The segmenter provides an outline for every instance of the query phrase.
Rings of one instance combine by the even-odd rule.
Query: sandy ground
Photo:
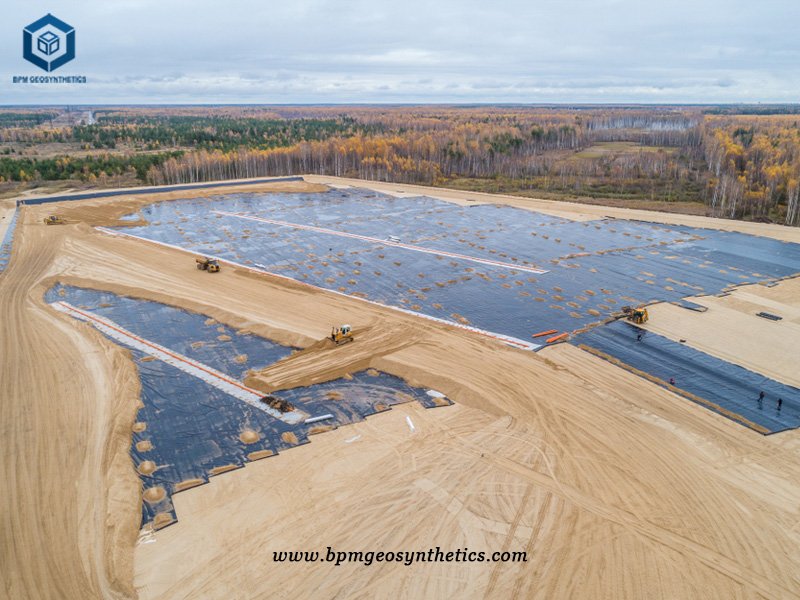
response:
[[[3,483],[0,567],[7,598],[36,598],[119,597],[132,595],[130,555],[122,549],[135,541],[136,525],[129,517],[117,522],[118,515],[129,515],[138,510],[138,483],[125,456],[129,446],[129,427],[136,410],[138,379],[134,367],[121,350],[107,344],[98,333],[66,323],[42,304],[43,283],[63,253],[68,228],[46,227],[37,215],[28,213],[17,231],[11,265],[0,279],[0,340],[3,358],[0,362],[0,418],[3,446],[0,479]]]
[[[213,276],[195,270],[191,256],[175,250],[101,234],[79,220],[112,221],[120,212],[107,200],[86,211],[81,202],[59,210],[75,223],[46,228],[40,218],[53,207],[26,207],[10,267],[0,278],[0,373],[0,419],[3,435],[0,571],[7,597],[248,598],[252,597],[687,598],[800,598],[800,435],[795,431],[764,437],[569,345],[560,345],[535,354],[357,301],[230,269]],[[93,330],[43,306],[41,295],[57,279],[169,302],[289,343],[307,345],[327,334],[332,323],[351,322],[359,339],[336,352],[321,348],[316,361],[302,354],[259,375],[266,386],[291,385],[367,365],[405,377],[412,384],[439,389],[458,404],[427,411],[413,404],[313,438],[312,443],[212,479],[211,483],[173,496],[180,521],[137,545],[140,486],[127,452],[138,399],[138,380],[127,354]],[[429,549],[528,550],[527,564],[307,565],[272,562],[273,550],[321,550],[329,546],[343,550],[425,550]],[[746,290],[791,307],[797,290],[782,286]]]

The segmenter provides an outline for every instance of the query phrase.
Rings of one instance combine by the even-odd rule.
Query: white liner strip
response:
[[[329,235],[349,238],[390,247],[394,247],[419,252],[453,258],[491,266],[538,274],[543,274],[548,272],[547,270],[487,259],[440,250],[384,239],[334,230],[308,225],[299,224],[237,213],[233,213],[225,211],[213,210],[212,213],[220,215],[249,220],[298,229]]]
[[[474,327],[417,312],[400,307],[384,304],[327,288],[320,287],[303,281],[269,271],[263,268],[256,268],[233,261],[210,255],[204,254],[221,262],[238,268],[288,281],[317,290],[321,290],[330,293],[346,297],[350,299],[393,310],[417,317],[465,330],[499,341],[516,348],[532,351],[537,350],[543,346],[503,334],[491,332]],[[116,231],[103,227],[95,227],[99,231],[114,236],[131,238],[170,248],[194,255],[202,254],[201,252],[193,251],[177,245],[150,239],[124,232]]]
[[[323,415],[312,417],[305,420],[305,424],[309,424],[325,420],[331,419],[335,418],[333,417],[335,416],[329,413]]]
[[[297,424],[303,421],[307,415],[298,410],[283,413],[266,405],[259,400],[264,394],[245,386],[221,372],[160,345],[140,337],[125,329],[113,321],[81,310],[63,301],[50,304],[54,309],[80,320],[91,323],[97,329],[126,346],[137,349],[209,384],[231,396],[288,424]]]

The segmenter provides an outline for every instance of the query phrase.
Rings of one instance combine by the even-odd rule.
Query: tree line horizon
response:
[[[710,216],[800,225],[800,107],[723,106],[667,107],[415,106],[320,106],[116,107],[95,109],[95,124],[58,124],[62,111],[50,109],[0,109],[0,186],[41,186],[50,182],[73,181],[85,187],[172,184],[266,176],[316,174],[566,199],[629,202],[632,206],[684,212],[702,210]]]

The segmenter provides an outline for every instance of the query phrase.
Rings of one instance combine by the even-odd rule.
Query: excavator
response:
[[[354,340],[352,329],[350,325],[345,324],[340,327],[333,327],[330,339],[338,345],[341,345],[350,342]]]
[[[621,308],[628,320],[636,324],[644,324],[649,320],[649,316],[647,308],[643,307],[633,308],[629,306],[626,306]]]
[[[64,218],[56,215],[51,215],[44,218],[43,221],[46,225],[58,225],[65,224],[68,222]]]
[[[196,258],[197,269],[207,271],[211,273],[220,272],[220,267],[219,262],[215,259],[207,257],[201,258]]]

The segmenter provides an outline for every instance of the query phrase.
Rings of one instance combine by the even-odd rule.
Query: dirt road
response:
[[[0,337],[3,359],[0,363],[0,419],[3,444],[0,478],[4,484],[2,499],[2,549],[0,561],[6,592],[9,598],[86,597],[128,597],[132,594],[130,546],[135,541],[138,482],[125,458],[128,448],[125,434],[136,411],[138,378],[132,365],[119,350],[103,340],[93,331],[64,322],[42,303],[43,283],[64,251],[68,233],[66,228],[46,228],[34,214],[27,213],[17,235],[11,265],[0,280]]]

